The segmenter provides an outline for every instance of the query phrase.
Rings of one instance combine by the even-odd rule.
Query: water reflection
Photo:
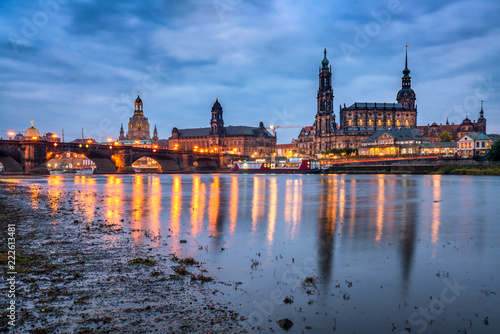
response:
[[[212,184],[210,185],[209,210],[209,230],[213,236],[218,233],[217,228],[217,224],[220,212],[219,213],[220,199],[220,180],[218,176],[214,176]]]
[[[432,232],[431,241],[433,244],[437,244],[439,237],[439,232],[441,209],[441,175],[434,175],[432,181],[433,197],[432,222],[431,230]]]
[[[191,231],[193,236],[197,237],[201,230],[203,223],[205,206],[206,196],[206,189],[205,184],[201,182],[200,176],[193,176],[192,196],[191,203]]]
[[[338,200],[337,196],[338,188],[338,181],[336,177],[329,177],[320,180],[318,204],[319,205],[318,218],[318,264],[321,276],[323,277],[325,286],[329,285],[330,278],[333,264],[333,257],[335,234],[335,230],[337,223],[337,214]]]
[[[264,217],[264,213],[266,201],[266,179],[256,175],[253,179],[253,185],[252,208],[252,232],[256,232],[258,223],[262,222]]]
[[[270,178],[269,193],[270,191],[269,201],[269,206],[268,223],[267,238],[270,244],[273,242],[275,229],[276,219],[277,208],[278,194],[278,187],[276,177]]]
[[[400,197],[402,202],[400,220],[401,218],[400,226],[401,260],[402,274],[405,291],[408,287],[409,279],[412,265],[417,234],[417,227],[418,223],[417,218],[417,214],[419,211],[418,191],[419,187],[417,187],[413,179],[407,178],[403,178],[400,187]]]
[[[178,237],[180,233],[181,218],[182,202],[182,192],[181,175],[174,175],[172,179],[171,201],[170,210],[170,229],[174,237]]]
[[[385,192],[385,185],[384,181],[385,175],[378,175],[378,186],[377,209],[377,214],[376,223],[377,229],[376,227],[375,243],[379,243],[381,239],[383,231],[384,219],[384,214]]]
[[[50,207],[53,212],[60,211],[68,194],[74,197],[73,208],[93,220],[99,212],[111,223],[126,218],[132,225],[124,224],[124,228],[158,230],[165,236],[162,243],[151,243],[165,254],[174,253],[184,257],[191,256],[204,263],[210,274],[225,282],[242,280],[248,295],[228,286],[224,299],[235,295],[244,312],[253,312],[254,302],[268,299],[284,271],[301,269],[301,283],[306,276],[320,276],[320,295],[307,296],[299,289],[293,291],[297,305],[304,305],[310,297],[315,302],[300,310],[308,321],[313,321],[318,332],[330,332],[333,324],[324,325],[325,313],[342,319],[344,326],[352,325],[355,332],[369,332],[348,319],[358,319],[377,328],[373,332],[384,332],[392,323],[378,309],[394,310],[393,317],[403,319],[397,325],[400,330],[413,311],[412,305],[428,305],[430,296],[438,296],[442,288],[436,275],[436,270],[446,270],[462,278],[477,274],[478,278],[467,281],[468,289],[454,304],[447,305],[446,316],[463,313],[463,309],[451,309],[471,301],[467,295],[490,287],[491,270],[499,265],[490,258],[497,258],[499,227],[494,220],[495,196],[500,186],[500,179],[444,176],[346,175],[225,175],[201,174],[197,175],[57,176],[48,179]],[[37,209],[41,190],[35,185],[30,188],[31,205]],[[276,317],[292,310],[276,303]],[[301,266],[308,259],[316,259],[317,269]],[[250,259],[256,259],[261,263],[258,268],[251,268]],[[340,292],[353,293],[350,301],[344,300]],[[291,285],[281,281],[280,288],[287,292]],[[199,251],[195,245],[207,247],[208,251]],[[135,241],[143,243],[150,242],[147,237]],[[352,287],[346,287],[346,280],[355,282]],[[437,332],[457,332],[437,328]],[[180,239],[186,239],[188,244],[180,244]],[[439,326],[440,317],[433,326]],[[402,307],[407,300],[409,307]]]
[[[238,214],[239,192],[238,186],[238,182],[239,178],[235,176],[234,175],[231,179],[231,184],[230,205],[230,234],[233,235],[235,231],[237,222]]]

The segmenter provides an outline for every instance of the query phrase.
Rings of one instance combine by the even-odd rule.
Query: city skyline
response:
[[[404,66],[405,45],[409,44],[408,57],[418,109],[418,125],[449,122],[460,123],[466,116],[476,120],[483,99],[488,134],[500,132],[500,117],[497,112],[500,68],[496,61],[500,52],[500,41],[496,36],[500,28],[493,15],[500,9],[500,4],[490,1],[475,3],[468,1],[439,4],[428,1],[413,3],[394,1],[374,3],[366,1],[349,4],[323,2],[312,4],[297,2],[287,4],[283,1],[190,1],[179,4],[151,2],[140,3],[126,2],[100,4],[94,1],[82,1],[70,4],[64,1],[49,0],[18,6],[12,1],[0,5],[4,15],[0,28],[3,42],[0,65],[3,75],[0,92],[3,101],[1,135],[4,139],[9,131],[24,132],[32,119],[40,131],[60,133],[63,127],[68,140],[80,137],[83,126],[86,136],[101,140],[108,137],[117,138],[121,123],[126,123],[133,114],[133,103],[139,90],[144,102],[144,114],[157,126],[160,138],[169,138],[173,127],[209,127],[210,108],[217,96],[224,109],[225,124],[257,126],[261,119],[265,125],[312,125],[316,111],[317,72],[326,45],[333,71],[334,111],[338,120],[339,106],[356,102],[395,101]],[[285,129],[277,131],[278,143],[286,143],[298,136],[300,129]]]

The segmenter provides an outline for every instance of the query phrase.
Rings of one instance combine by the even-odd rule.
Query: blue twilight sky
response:
[[[409,44],[409,64],[418,107],[418,124],[453,122],[461,122],[465,116],[476,120],[483,99],[488,133],[500,132],[500,19],[500,1],[392,0],[388,1],[288,0],[196,0],[144,1],[47,0],[32,1],[1,0],[0,5],[0,117],[0,137],[5,137],[8,130],[24,132],[32,119],[40,131],[60,133],[63,127],[67,141],[81,136],[81,127],[86,135],[99,139],[118,136],[120,124],[126,125],[133,112],[133,101],[140,90],[145,112],[152,127],[156,124],[161,138],[168,138],[173,127],[209,127],[211,106],[217,96],[223,107],[225,125],[257,125],[261,119],[267,125],[312,125],[316,111],[317,76],[325,44],[333,71],[335,114],[339,113],[339,105],[357,102],[394,102],[401,83],[405,44]],[[283,129],[278,131],[278,143],[286,143],[298,135],[300,129]]]

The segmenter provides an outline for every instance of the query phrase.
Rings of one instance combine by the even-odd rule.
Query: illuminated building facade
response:
[[[458,140],[457,144],[458,146],[458,155],[462,157],[467,158],[473,157],[477,155],[484,156],[490,151],[492,143],[492,139],[484,134],[482,133],[468,133]]]
[[[252,156],[269,156],[274,154],[276,150],[276,137],[269,133],[261,121],[259,127],[241,126],[224,126],[223,115],[223,109],[217,98],[211,110],[211,116],[210,127],[181,129],[174,127],[172,131],[172,135],[168,141],[169,149],[178,150],[192,150],[204,152],[223,152]]]
[[[408,69],[407,54],[405,60],[405,66],[402,79],[402,87],[397,94],[396,99],[397,103],[356,102],[348,107],[340,107],[339,118],[340,125],[336,123],[333,111],[333,93],[331,80],[332,72],[327,58],[325,48],[325,54],[319,74],[318,104],[315,123],[311,126],[303,127],[298,137],[299,153],[304,156],[313,156],[317,153],[337,148],[355,148],[360,147],[362,142],[380,130],[402,127],[415,128],[417,123],[416,95],[411,86],[410,70]]]
[[[358,149],[358,154],[361,156],[382,156],[419,155],[422,144],[430,142],[430,140],[422,136],[419,131],[409,128],[395,128],[397,129],[382,130],[371,136],[367,139],[363,141]]]

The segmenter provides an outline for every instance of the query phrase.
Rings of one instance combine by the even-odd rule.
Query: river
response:
[[[175,175],[54,175],[44,179],[20,180],[33,185],[32,206],[37,207],[37,186],[47,187],[53,211],[58,211],[62,191],[70,190],[75,200],[75,208],[92,220],[96,211],[102,212],[109,224],[118,224],[131,231],[135,241],[155,248],[165,254],[175,253],[179,257],[193,256],[218,280],[228,284],[218,286],[215,295],[248,318],[246,325],[250,328],[256,325],[281,331],[275,321],[287,317],[295,323],[289,333],[372,333],[405,332],[405,327],[419,333],[498,333],[500,329],[500,280],[500,241],[499,208],[500,178],[492,176],[414,175],[283,175],[179,174]],[[287,296],[293,303],[283,303]]]

